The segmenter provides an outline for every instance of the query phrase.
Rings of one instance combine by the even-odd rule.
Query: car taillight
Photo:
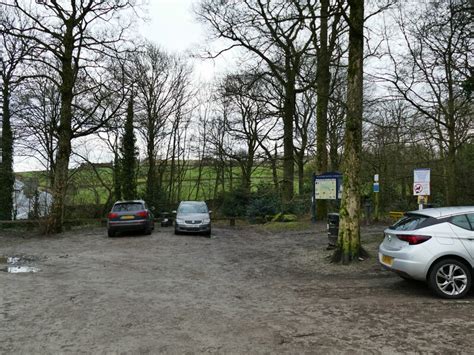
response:
[[[108,215],[108,219],[113,219],[118,217],[118,213],[109,213]]]
[[[148,216],[148,211],[140,211],[136,213],[136,216],[143,217],[143,218],[147,218]]]
[[[430,239],[431,237],[432,236],[416,235],[397,235],[397,238],[403,241],[405,241],[409,243],[409,245],[415,245],[420,244]]]

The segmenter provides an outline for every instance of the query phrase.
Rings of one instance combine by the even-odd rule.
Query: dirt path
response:
[[[444,354],[473,351],[471,336],[474,332],[474,295],[460,301],[447,301],[433,297],[424,284],[404,281],[380,268],[374,258],[349,267],[328,264],[324,226],[318,224],[314,229],[300,232],[268,233],[251,227],[238,229],[214,228],[212,239],[196,236],[174,236],[169,228],[158,229],[150,236],[130,236],[108,239],[103,229],[71,231],[58,238],[47,239],[12,237],[8,232],[0,232],[0,256],[27,256],[30,264],[41,269],[36,273],[14,274],[0,271],[0,353],[116,353],[275,353],[352,353],[435,352]],[[365,245],[374,254],[381,235],[381,227],[372,227],[364,230]]]

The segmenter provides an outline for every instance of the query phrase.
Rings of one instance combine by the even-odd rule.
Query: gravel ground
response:
[[[382,226],[365,227],[363,231],[364,246],[374,255],[370,259],[348,266],[329,264],[327,258],[332,252],[326,250],[325,225],[317,224],[306,230],[295,232],[268,232],[256,227],[214,227],[212,239],[198,236],[173,235],[171,228],[157,228],[151,236],[129,235],[111,239],[106,237],[106,230],[98,228],[74,230],[53,238],[39,237],[30,232],[0,232],[0,271],[6,271],[7,257],[20,257],[23,266],[38,267],[36,273],[16,273],[0,272],[0,353],[246,353],[383,353],[432,352],[445,354],[474,352],[471,336],[474,332],[474,297],[471,293],[465,300],[447,301],[434,297],[424,283],[404,281],[397,276],[381,269],[376,260],[376,248],[381,239]]]

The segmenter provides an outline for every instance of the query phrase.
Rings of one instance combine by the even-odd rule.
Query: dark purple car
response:
[[[107,217],[107,221],[108,237],[114,237],[117,232],[136,231],[141,231],[145,234],[150,234],[154,228],[154,217],[152,213],[148,208],[143,200],[135,200],[131,201],[119,201],[115,203]]]

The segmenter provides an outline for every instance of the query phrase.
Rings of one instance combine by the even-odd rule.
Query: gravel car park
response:
[[[61,235],[47,238],[30,232],[0,231],[0,303],[0,354],[100,353],[230,353],[234,354],[263,353],[441,353],[445,354],[470,352],[472,341],[468,334],[474,331],[472,312],[474,301],[472,293],[461,300],[446,300],[433,296],[423,283],[406,281],[378,265],[377,249],[383,237],[384,226],[371,226],[363,228],[363,245],[373,256],[367,260],[347,266],[335,265],[328,263],[326,224],[309,224],[301,230],[285,231],[249,226],[230,227],[213,224],[213,239],[184,235],[176,238],[172,227],[158,228],[150,235],[124,233],[121,238],[107,239],[104,227],[74,229]],[[8,273],[8,263],[13,260],[29,267],[36,272]]]

